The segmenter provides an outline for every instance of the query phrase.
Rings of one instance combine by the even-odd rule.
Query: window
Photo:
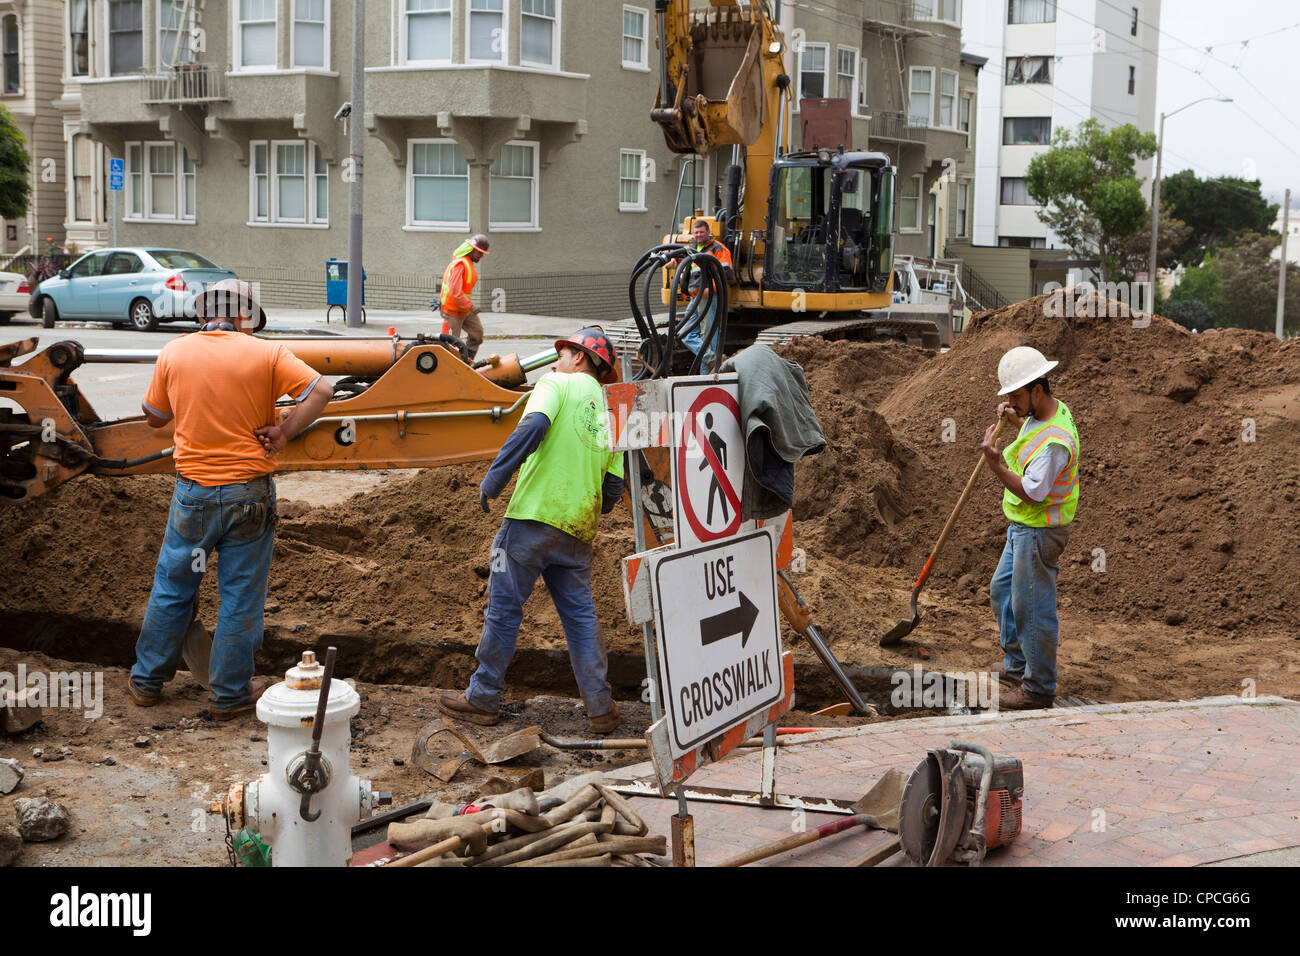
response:
[[[1037,84],[1051,84],[1051,69],[1052,57],[1042,56],[1022,56],[1020,57],[1008,57],[1006,61],[1006,85]]]
[[[705,202],[706,189],[707,159],[702,156],[683,156],[684,174],[681,179],[681,199],[678,211],[678,220],[682,211],[693,215],[696,210],[706,211]]]
[[[1135,91],[1136,75],[1136,67],[1131,65],[1130,65],[1127,91],[1129,95],[1134,95]]]
[[[18,17],[11,13],[0,19],[0,54],[3,60],[3,93],[8,94],[18,93],[21,89],[21,75],[19,53],[20,49]]]
[[[1130,35],[1136,37],[1138,34],[1139,10],[1136,6],[1130,9],[1132,14],[1131,18]]]
[[[558,44],[558,7],[561,0],[521,0],[520,64],[559,69]]]
[[[328,225],[328,168],[317,144],[300,141],[262,141],[251,143],[250,182],[250,215],[253,222],[312,225]]]
[[[293,18],[291,44],[291,66],[296,67],[312,67],[328,69],[328,27],[329,5],[326,0],[293,0]]]
[[[276,12],[277,0],[238,0],[237,14],[236,43],[238,51],[237,68],[275,68],[277,61],[277,29]]]
[[[108,258],[102,274],[106,276],[140,273],[143,268],[141,260],[137,255],[127,252],[115,252]]]
[[[88,17],[89,0],[68,0],[69,68],[72,76],[84,76],[89,74],[89,51],[88,36],[89,32]]]
[[[193,57],[189,37],[191,26],[190,18],[185,14],[187,3],[183,0],[159,0],[157,61],[160,69],[165,70],[182,63],[193,62]]]
[[[500,154],[490,172],[489,224],[491,228],[531,228],[537,226],[536,145],[529,143],[511,143],[502,147]]]
[[[858,56],[858,51],[852,48],[838,47],[837,52],[837,62],[835,96],[849,101],[851,110],[855,107],[855,92],[857,88]]]
[[[71,267],[70,274],[72,278],[83,278],[99,276],[102,274],[104,265],[111,254],[109,251],[99,251],[86,256]]]
[[[468,229],[469,180],[468,169],[460,145],[450,141],[413,141],[409,141],[408,211],[408,225],[462,229]]]
[[[141,72],[143,64],[142,0],[110,0],[108,21],[109,35],[109,75],[121,75]]]
[[[451,62],[451,0],[405,0],[405,62]]]
[[[622,46],[622,67],[634,69],[648,69],[647,40],[648,13],[646,9],[624,6],[623,11]]]
[[[1001,182],[1001,197],[1000,201],[1002,205],[1035,205],[1027,190],[1027,180],[1022,177],[1002,177]]]
[[[1008,24],[1026,24],[1056,22],[1056,0],[1009,0],[1008,19]]]
[[[911,68],[909,86],[909,114],[908,125],[912,127],[927,128],[933,125],[933,98],[934,68]]]
[[[645,185],[643,170],[646,153],[641,150],[620,150],[619,207],[619,211],[645,211]]]
[[[195,187],[196,167],[183,145],[172,142],[126,143],[127,219],[193,222],[195,218],[196,191]]]
[[[73,135],[71,144],[73,196],[73,220],[80,222],[90,222],[95,220],[93,199],[94,145],[89,134],[79,133]]]
[[[949,71],[940,71],[939,124],[942,128],[956,129],[956,108],[957,74]]]
[[[1004,236],[999,238],[999,247],[1006,248],[1041,249],[1046,247],[1045,239],[1041,237],[1026,237]]]
[[[806,43],[798,56],[799,90],[798,99],[811,98],[824,98],[827,94],[828,45],[823,43]]]
[[[969,183],[961,182],[957,186],[956,227],[956,236],[963,239],[969,235]]]
[[[961,100],[958,129],[963,132],[969,134],[971,130],[971,114],[973,102],[973,98],[968,95],[963,95]]]
[[[868,98],[867,61],[863,58],[859,56],[859,73],[858,80],[857,101],[858,113],[864,113],[868,108],[869,96]]]
[[[920,215],[920,200],[922,185],[922,175],[916,175],[904,178],[899,193],[899,232],[921,232]]]
[[[472,61],[504,61],[504,54],[506,43],[503,12],[504,0],[469,0],[469,35],[467,60]]]
[[[960,0],[913,0],[913,19],[922,20],[934,20],[956,25],[961,25],[961,12]]]
[[[1003,145],[1046,145],[1050,143],[1051,135],[1051,117],[1009,117],[1004,119],[1004,128]]]

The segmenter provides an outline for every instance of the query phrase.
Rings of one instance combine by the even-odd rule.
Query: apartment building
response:
[[[0,0],[0,104],[8,109],[27,142],[26,147],[31,159],[31,192],[26,218],[4,221],[0,229],[0,255],[43,250],[47,239],[61,247],[64,241],[63,221],[66,189],[85,203],[89,199],[66,180],[65,147],[59,119],[50,104],[62,91],[57,57],[46,52],[61,49],[61,4],[56,0]]]
[[[1027,193],[1025,176],[1031,160],[1048,149],[1054,132],[1093,117],[1109,128],[1130,123],[1147,132],[1154,132],[1161,0],[964,0],[962,19],[965,48],[989,61],[979,80],[979,134],[975,140],[974,245],[1048,250],[1061,247],[1058,238],[1037,218],[1037,207]],[[1153,165],[1150,160],[1138,163],[1138,175],[1149,181]]]

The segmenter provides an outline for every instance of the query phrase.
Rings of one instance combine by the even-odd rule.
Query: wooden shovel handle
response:
[[[927,561],[915,582],[913,590],[919,590],[927,580],[935,560],[947,539],[959,515],[971,494],[979,476],[986,463],[985,454],[981,451],[978,461],[950,516],[941,532]],[[999,420],[993,439],[996,442],[1008,420],[1004,417]]]

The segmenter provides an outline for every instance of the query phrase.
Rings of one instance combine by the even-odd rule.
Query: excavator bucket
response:
[[[715,8],[692,10],[684,13],[670,12],[668,16],[690,16],[689,28],[668,52],[670,62],[680,65],[682,82],[674,88],[660,89],[652,118],[662,126],[670,150],[684,154],[704,153],[721,145],[752,145],[761,135],[766,104],[764,95],[762,53],[764,42],[764,22],[738,7],[721,5]]]

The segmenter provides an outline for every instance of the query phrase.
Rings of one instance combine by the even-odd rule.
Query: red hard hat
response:
[[[614,347],[600,326],[583,328],[566,339],[557,340],[555,344],[557,352],[563,344],[575,346],[596,360],[598,368],[598,381],[604,384],[611,384],[617,380],[617,371],[615,367],[617,356]]]

